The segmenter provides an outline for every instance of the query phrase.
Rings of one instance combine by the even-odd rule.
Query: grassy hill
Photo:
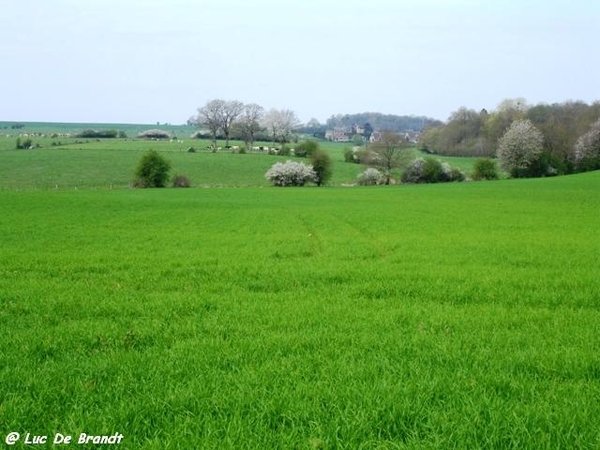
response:
[[[125,188],[131,185],[137,164],[143,153],[151,149],[161,152],[172,164],[172,174],[184,174],[190,178],[194,187],[257,187],[269,185],[263,174],[276,162],[291,159],[307,162],[306,159],[283,156],[269,155],[264,152],[250,152],[246,154],[236,154],[224,149],[214,153],[208,149],[210,141],[189,138],[189,130],[181,126],[178,139],[158,141],[131,138],[125,139],[90,139],[70,137],[30,137],[37,148],[30,150],[15,150],[18,133],[0,136],[0,189],[38,189]],[[320,146],[331,155],[333,162],[333,175],[330,185],[337,186],[355,183],[358,174],[365,169],[361,165],[344,162],[344,152],[351,144],[321,142]],[[475,158],[461,158],[441,157],[440,159],[460,168],[467,173],[471,172]],[[410,149],[415,157],[422,155],[415,149]],[[275,144],[259,142],[255,145],[273,146]],[[242,142],[232,141],[231,145],[243,146]],[[191,146],[195,149],[195,153],[187,152]],[[181,135],[181,129],[186,130],[185,136]],[[50,128],[51,132],[59,128]]]
[[[136,148],[120,148],[119,140],[26,151],[1,151],[0,280],[0,356],[0,430],[46,434],[124,434],[123,448],[565,448],[592,448],[599,443],[600,389],[600,270],[600,172],[558,178],[439,185],[362,188],[264,188],[263,172],[278,156],[188,153],[167,143],[131,142]],[[176,168],[188,172],[196,185],[214,184],[235,172],[224,184],[255,188],[133,190],[96,188],[127,185],[139,156],[149,144],[168,155]],[[349,179],[357,166],[336,161],[338,169],[338,183]]]

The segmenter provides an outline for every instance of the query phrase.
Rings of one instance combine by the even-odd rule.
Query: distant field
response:
[[[441,185],[362,188],[100,190],[91,187],[126,184],[142,149],[116,149],[93,143],[81,148],[1,153],[0,274],[0,434],[18,433],[124,434],[123,448],[300,448],[474,448],[586,449],[600,446],[600,296],[600,172],[559,178]],[[202,184],[201,172],[215,173],[234,160],[259,179],[273,157],[255,155],[193,154],[162,148],[177,166],[189,168]],[[46,187],[56,180],[71,189],[31,190],[27,186],[42,179]],[[93,182],[76,191],[71,183],[80,173]]]
[[[194,127],[179,126],[88,124],[27,124],[25,128],[16,131],[10,128],[11,122],[0,123],[0,189],[27,189],[122,188],[130,185],[134,177],[135,168],[143,153],[151,149],[163,152],[172,165],[172,173],[188,175],[194,187],[230,186],[234,187],[269,186],[263,175],[273,163],[295,158],[288,156],[272,156],[259,151],[240,155],[224,149],[214,153],[208,150],[210,142],[206,140],[189,139]],[[320,146],[331,155],[334,163],[331,184],[337,186],[355,183],[358,174],[365,168],[361,165],[344,162],[344,149],[352,147],[352,143],[320,142]],[[112,129],[126,132],[129,139],[93,139],[65,137],[65,133],[78,133],[86,129]],[[134,138],[140,132],[154,127],[170,131],[177,138],[173,141],[151,141]],[[440,157],[440,159],[460,168],[468,174],[472,171],[474,158],[456,158]],[[30,138],[38,148],[31,150],[15,150],[18,134],[37,134]],[[422,155],[415,149],[409,149],[415,158]],[[255,145],[275,146],[273,143],[259,142]],[[243,146],[242,142],[232,141],[232,145]],[[196,153],[186,152],[191,147],[195,149]],[[49,137],[60,132],[61,136]],[[224,142],[219,140],[219,145],[224,146]],[[289,147],[293,148],[295,144],[290,142]]]
[[[139,133],[149,129],[158,128],[175,134],[188,136],[195,131],[194,127],[183,125],[161,124],[128,124],[86,123],[58,123],[38,122],[0,121],[0,134],[4,136],[8,135],[15,136],[22,133],[32,134],[33,133],[50,135],[54,133],[61,134],[76,134],[86,130],[110,130],[123,131],[130,137],[135,137]],[[16,125],[23,125],[23,128],[12,128]]]

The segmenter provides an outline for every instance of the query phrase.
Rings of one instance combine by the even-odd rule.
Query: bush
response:
[[[191,153],[195,153],[196,151],[194,147],[189,147],[187,150],[187,152]]]
[[[25,139],[23,142],[19,136],[16,141],[16,149],[31,149],[35,147],[31,139]]]
[[[362,147],[355,147],[351,149],[349,148],[344,148],[344,161],[347,162],[361,164],[368,164],[372,155],[366,148]]]
[[[495,180],[499,178],[496,162],[489,158],[480,158],[475,161],[472,176],[473,180]]]
[[[458,168],[454,167],[452,168],[451,169],[451,175],[449,180],[447,181],[458,182],[462,182],[466,180],[466,174],[461,170]]]
[[[295,155],[301,157],[310,157],[314,153],[319,150],[319,145],[317,141],[313,140],[305,140],[298,145],[295,149]]]
[[[187,176],[183,175],[177,175],[173,177],[172,186],[175,188],[189,188],[191,185],[190,179]]]
[[[265,174],[265,178],[272,182],[274,186],[302,186],[308,182],[314,182],[316,178],[316,174],[312,167],[312,166],[301,163],[288,160],[284,163],[279,162],[274,164]]]
[[[95,138],[93,139],[102,138],[117,138],[120,133],[115,130],[85,130],[76,135],[76,137],[83,138]]]
[[[423,183],[434,183],[442,181],[446,181],[447,176],[450,170],[449,166],[443,167],[441,161],[431,158],[425,158],[425,164],[423,165],[421,177]]]
[[[401,180],[404,183],[431,183],[456,181],[460,182],[466,179],[464,172],[457,168],[453,168],[447,163],[443,163],[440,161],[430,157],[426,158],[417,158],[407,169],[403,174]]]
[[[317,186],[321,186],[327,183],[331,177],[332,173],[332,162],[330,156],[325,152],[321,150],[317,150],[311,154],[311,161],[315,175],[315,182]]]
[[[150,150],[142,156],[136,171],[136,180],[133,186],[146,188],[151,187],[164,187],[169,179],[169,175],[168,174],[171,166],[169,162],[157,152],[153,150]]]
[[[140,138],[147,139],[168,139],[172,136],[167,132],[162,130],[156,129],[152,129],[138,134],[139,139]]]
[[[197,131],[190,135],[190,138],[195,139],[212,139],[212,135],[209,133],[207,132]]]
[[[354,159],[354,151],[351,149],[346,147],[343,151],[344,159],[345,162],[355,162]]]
[[[425,160],[422,158],[418,158],[412,162],[404,172],[402,175],[401,180],[404,183],[420,183],[424,182],[421,177],[422,177],[423,167],[425,164]]]
[[[384,182],[384,177],[382,173],[378,170],[374,168],[367,168],[365,171],[358,175],[358,184],[362,186],[367,186],[376,185],[380,184]]]

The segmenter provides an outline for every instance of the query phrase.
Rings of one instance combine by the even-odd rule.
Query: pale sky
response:
[[[322,122],[336,113],[377,112],[402,115],[423,115],[443,120],[460,107],[492,110],[505,98],[525,97],[530,104],[582,100],[589,103],[600,99],[600,1],[588,0],[230,0],[3,0],[0,18],[0,79],[2,86],[0,121],[27,121],[134,123],[183,123],[210,99],[220,98],[294,110],[303,122],[315,117]]]

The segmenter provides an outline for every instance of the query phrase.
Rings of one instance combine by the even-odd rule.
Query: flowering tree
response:
[[[288,160],[284,163],[279,162],[274,164],[265,174],[266,178],[273,183],[274,186],[302,186],[308,182],[315,182],[316,178],[316,174],[312,166],[301,163]]]
[[[272,109],[263,117],[262,124],[264,128],[266,128],[271,135],[274,141],[282,142],[282,144],[290,141],[292,136],[293,131],[297,128],[300,122],[294,111],[288,110],[282,110]]]
[[[498,142],[497,154],[501,167],[515,177],[522,177],[531,176],[534,165],[538,163],[543,150],[544,139],[542,133],[528,120],[514,120]]]
[[[600,118],[593,125],[592,123],[590,130],[578,138],[574,148],[574,152],[575,164],[582,170],[593,170],[600,169]]]

